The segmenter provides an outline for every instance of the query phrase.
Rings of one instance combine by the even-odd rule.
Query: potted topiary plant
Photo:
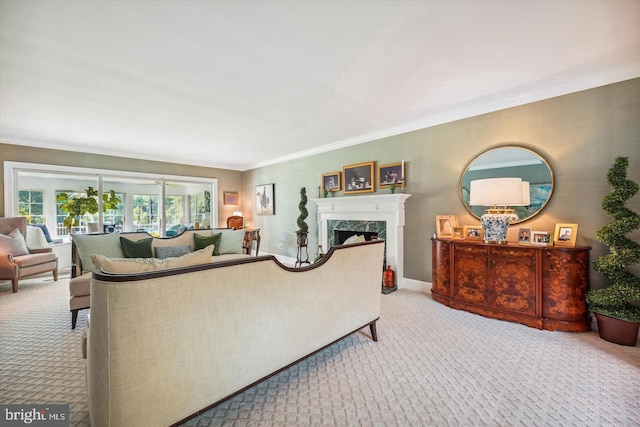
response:
[[[605,340],[623,345],[635,346],[640,325],[640,276],[630,271],[629,267],[640,263],[640,245],[625,236],[640,227],[640,215],[625,206],[626,202],[640,191],[638,184],[627,179],[628,157],[617,157],[607,175],[607,181],[614,189],[603,198],[602,208],[614,217],[614,221],[602,227],[597,233],[597,239],[609,246],[609,253],[593,261],[594,270],[603,274],[609,283],[607,287],[588,292],[586,300],[591,310],[596,316],[600,336]]]
[[[61,202],[60,209],[67,212],[68,216],[64,219],[63,224],[71,234],[73,227],[79,225],[79,218],[87,213],[94,214],[98,212],[98,194],[100,193],[91,186],[86,189],[85,196],[73,196],[66,193],[59,193],[56,201]],[[111,190],[107,193],[103,193],[103,211],[112,210],[116,209],[121,200],[116,195],[114,190]]]
[[[300,191],[300,201],[298,206],[300,213],[297,219],[298,230],[296,232],[298,253],[295,266],[298,267],[303,265],[301,264],[309,264],[308,253],[308,240],[307,236],[308,232],[308,226],[305,220],[308,215],[308,211],[306,207],[307,202],[306,187],[302,187]]]

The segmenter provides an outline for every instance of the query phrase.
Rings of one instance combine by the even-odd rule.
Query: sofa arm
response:
[[[6,278],[10,278],[17,277],[18,273],[18,266],[14,261],[12,253],[2,253],[0,256],[0,277]]]
[[[52,248],[48,247],[49,248],[28,248],[30,254],[43,253],[47,253],[52,252]]]

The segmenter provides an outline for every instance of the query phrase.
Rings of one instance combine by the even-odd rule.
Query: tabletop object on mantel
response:
[[[434,300],[448,306],[482,315],[486,317],[515,322],[539,329],[581,332],[590,330],[590,319],[585,299],[589,286],[589,247],[580,246],[572,247],[532,246],[517,244],[488,244],[479,242],[444,239],[432,239],[432,296]]]

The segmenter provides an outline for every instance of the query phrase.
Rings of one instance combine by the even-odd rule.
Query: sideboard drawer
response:
[[[454,255],[466,255],[487,256],[489,249],[487,246],[471,244],[456,244],[454,247]]]
[[[491,256],[508,257],[514,257],[531,258],[535,257],[535,253],[534,249],[528,248],[501,247],[490,247]]]

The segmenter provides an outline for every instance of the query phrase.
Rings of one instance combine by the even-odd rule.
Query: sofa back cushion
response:
[[[72,239],[76,246],[79,254],[82,267],[82,273],[90,272],[95,268],[91,258],[91,254],[96,254],[111,258],[123,258],[124,255],[120,241],[120,233],[116,232],[111,234],[77,235],[72,235]]]
[[[206,264],[212,262],[213,246],[208,246],[206,248],[186,254],[180,257],[163,259],[147,258],[128,258],[112,259],[99,255],[95,254],[91,256],[93,263],[105,273],[118,274],[127,274],[156,271],[161,270]]]

